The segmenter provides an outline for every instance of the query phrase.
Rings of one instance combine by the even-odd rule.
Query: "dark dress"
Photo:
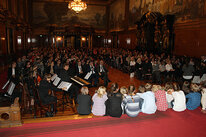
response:
[[[87,95],[79,94],[77,98],[77,101],[78,105],[77,110],[78,114],[87,115],[91,113],[91,107],[92,101],[91,100],[91,96]]]
[[[48,91],[51,90],[57,91],[61,89],[57,89],[57,88],[52,86],[51,83],[47,82],[49,81],[43,80],[40,82],[38,93],[39,91],[39,95],[42,103],[45,104],[49,104],[53,102],[57,103],[55,102],[57,102],[57,98],[53,96],[49,95]]]
[[[106,103],[106,111],[107,115],[111,116],[112,117],[121,117],[122,113],[122,109],[121,105],[122,101],[122,94],[120,93],[108,93],[108,99]]]

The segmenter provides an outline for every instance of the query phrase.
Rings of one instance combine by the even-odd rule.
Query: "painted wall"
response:
[[[106,8],[105,6],[89,5],[88,6],[86,10],[84,11],[79,12],[78,14],[73,11],[68,9],[68,3],[57,3],[51,2],[47,3],[41,2],[34,2],[33,5],[33,25],[36,26],[46,26],[49,24],[55,24],[59,25],[70,24],[89,25],[95,27],[93,28],[101,29],[105,29],[106,25]]]
[[[125,0],[116,0],[115,2],[110,5],[110,20],[109,18],[110,25],[110,29],[113,30],[122,30],[124,28],[125,12]]]
[[[185,55],[199,57],[202,55],[206,55],[206,46],[205,42],[206,30],[206,0],[128,0],[130,1],[129,6],[129,28],[134,28],[136,27],[134,23],[139,20],[140,20],[143,15],[147,12],[150,11],[155,12],[159,12],[164,15],[168,14],[172,14],[175,15],[175,23],[174,25],[175,39],[174,54],[181,55]]]
[[[155,12],[159,12],[164,15],[167,14],[174,14],[176,17],[176,22],[180,22],[188,20],[191,20],[199,18],[206,17],[206,4],[205,0],[130,0],[129,13],[129,17],[130,27],[134,26],[134,22],[138,21],[146,12],[150,11]]]

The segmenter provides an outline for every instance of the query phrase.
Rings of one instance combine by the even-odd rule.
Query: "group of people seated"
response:
[[[144,108],[145,96],[151,92],[139,93],[134,95],[135,91],[136,91],[134,86],[130,86],[128,89],[124,87],[119,90],[118,85],[114,83],[109,93],[105,92],[110,81],[108,77],[108,70],[105,64],[112,67],[116,68],[128,73],[133,73],[140,80],[145,80],[148,73],[152,75],[152,83],[161,84],[168,82],[176,82],[182,85],[181,81],[191,82],[194,75],[204,79],[192,83],[199,84],[205,80],[203,76],[206,72],[206,59],[204,58],[200,59],[185,57],[172,56],[164,54],[158,55],[154,53],[150,53],[143,51],[105,48],[91,49],[81,49],[59,48],[38,48],[40,49],[32,50],[25,55],[16,59],[17,61],[12,62],[10,67],[8,70],[8,78],[16,84],[21,83],[25,84],[27,86],[28,92],[31,97],[33,96],[33,90],[37,88],[42,102],[45,104],[49,104],[51,102],[57,102],[57,98],[49,94],[49,90],[64,92],[64,89],[58,89],[51,84],[51,76],[55,74],[63,81],[73,83],[71,77],[77,76],[90,82],[92,84],[88,87],[95,87],[99,86],[99,79],[104,80],[104,87],[101,86],[94,95],[92,99],[93,103],[92,113],[99,115],[98,109],[99,111],[98,105],[96,106],[95,100],[100,103],[107,101],[107,104],[113,103],[117,105],[116,102],[110,102],[110,97],[120,101],[121,106],[125,106],[128,109],[116,110],[114,115],[122,116],[120,114],[128,112],[132,109],[133,111],[133,105],[128,107],[128,102],[133,103],[137,100],[139,105],[138,111],[144,112]],[[67,93],[71,99],[80,104],[78,110],[81,110],[81,100],[84,96],[82,95],[87,95],[88,89],[85,87],[81,89],[82,94],[78,95],[80,87],[74,84],[72,84]],[[113,115],[113,107],[106,105],[107,110],[100,110],[102,111],[101,115],[105,111],[105,114]],[[21,92],[13,92],[13,99],[19,96],[21,101]],[[86,77],[88,73],[92,74],[86,78]],[[125,94],[120,94],[119,92],[123,93],[124,88]],[[92,104],[88,97],[87,101]],[[158,89],[162,89],[158,85]],[[145,91],[149,91],[147,87]],[[176,93],[178,89],[174,89]],[[155,112],[155,106],[153,103]],[[85,105],[90,103],[86,103]]]
[[[193,110],[197,109],[202,104],[202,112],[206,114],[206,83],[199,85],[192,83],[191,84],[187,81],[185,81],[181,89],[179,84],[175,82],[167,82],[164,86],[158,85],[153,85],[147,82],[145,85],[141,85],[136,89],[134,85],[130,85],[128,88],[124,86],[119,88],[117,83],[113,83],[109,89],[102,86],[99,87],[95,94],[91,97],[89,94],[89,90],[86,86],[81,88],[81,94],[78,95],[77,101],[78,105],[77,110],[80,115],[87,115],[91,113],[96,116],[102,116],[121,117],[122,114],[126,114],[130,117],[136,117],[141,112],[147,114],[155,114],[156,111],[165,111],[168,109],[173,109],[174,111],[181,112],[187,110]]]
[[[198,79],[195,79],[196,83],[199,84],[206,79],[205,75],[202,79],[202,75],[206,74],[206,57],[204,56],[203,55],[201,59],[192,57],[182,56],[169,55],[164,53],[159,54],[153,53],[148,53],[147,51],[143,51],[120,49],[111,49],[109,50],[102,50],[98,52],[101,52],[99,53],[104,55],[106,63],[115,68],[124,71],[122,72],[130,73],[131,77],[135,76],[140,80],[145,80],[149,79],[152,80],[152,83],[161,84],[172,81],[179,82],[181,83],[186,80],[193,80],[194,77]]]

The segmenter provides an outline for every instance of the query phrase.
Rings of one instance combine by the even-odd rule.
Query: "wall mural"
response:
[[[33,5],[33,25],[36,26],[45,26],[48,24],[55,24],[59,25],[68,24],[78,24],[89,25],[95,28],[100,29],[105,29],[106,25],[106,7],[104,6],[100,6],[88,5],[87,9],[77,14],[75,12],[68,9],[68,3],[58,3],[52,2],[48,3],[38,2],[34,2]]]
[[[149,11],[154,12],[159,12],[164,15],[169,14],[174,14],[177,22],[199,18],[204,17],[206,16],[206,0],[130,0],[129,12],[129,22],[130,27],[134,26],[136,21],[140,20],[140,19],[145,13]]]
[[[110,29],[114,30],[115,29],[120,30],[118,29],[122,29],[124,28],[125,12],[125,0],[118,0],[113,3],[112,4],[110,7]]]

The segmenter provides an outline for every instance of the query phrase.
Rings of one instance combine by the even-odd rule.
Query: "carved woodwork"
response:
[[[11,127],[22,126],[21,116],[20,111],[19,103],[17,102],[19,102],[19,98],[16,98],[14,102],[15,103],[10,106],[0,107],[0,127],[2,128]]]

